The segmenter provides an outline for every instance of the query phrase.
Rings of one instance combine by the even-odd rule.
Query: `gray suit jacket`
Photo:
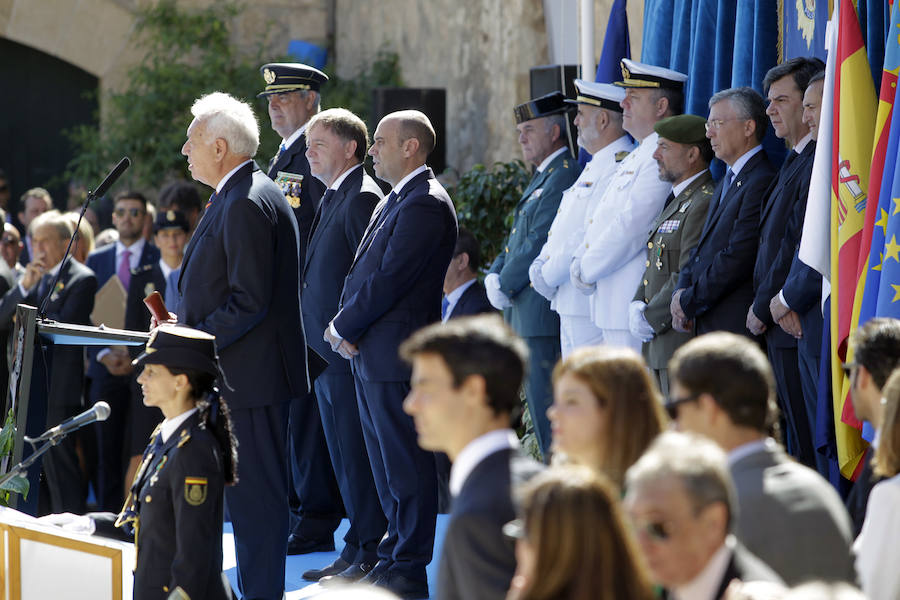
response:
[[[850,519],[838,494],[826,481],[814,471],[793,461],[775,442],[769,442],[766,447],[738,459],[731,467],[739,508],[736,531],[739,539],[749,550],[772,568],[791,586],[812,579],[836,580],[854,582],[855,576],[850,547],[852,543]]]
[[[507,449],[490,454],[475,467],[466,480],[458,496],[454,498],[439,567],[437,597],[441,600],[501,600],[505,598],[516,566],[513,542],[502,534],[502,526],[516,517],[511,491],[541,470],[540,465],[517,450]]]

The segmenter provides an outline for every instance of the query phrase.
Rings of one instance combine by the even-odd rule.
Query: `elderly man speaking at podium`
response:
[[[232,391],[229,396],[235,435],[241,451],[240,483],[225,491],[234,530],[239,585],[243,598],[280,600],[283,594],[288,529],[287,430],[289,401],[309,393],[305,339],[299,301],[299,239],[297,223],[280,188],[250,161],[258,149],[259,128],[250,106],[226,94],[213,93],[197,99],[191,110],[194,117],[181,153],[187,156],[193,178],[215,189],[185,252],[178,288],[182,296],[177,321],[216,336],[222,368]]]

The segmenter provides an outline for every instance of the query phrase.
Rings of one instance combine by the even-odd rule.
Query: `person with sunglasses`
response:
[[[121,505],[127,482],[122,449],[131,446],[125,435],[130,417],[130,403],[135,385],[131,362],[137,352],[130,353],[124,346],[109,347],[92,347],[88,349],[91,404],[103,400],[110,404],[112,411],[109,419],[97,425],[98,460],[96,488],[99,506],[104,510],[117,510]],[[113,223],[119,237],[118,242],[98,249],[88,255],[86,266],[96,273],[98,289],[102,289],[112,278],[117,277],[125,293],[122,298],[124,303],[132,286],[144,286],[133,275],[152,268],[161,258],[157,247],[147,243],[143,236],[143,230],[147,201],[143,194],[134,190],[126,190],[117,195],[114,202]],[[138,310],[125,310],[124,325],[126,329],[148,331],[149,314],[141,305]],[[109,326],[111,314],[101,312],[92,316]]]
[[[735,532],[742,543],[777,572],[788,584],[795,585],[809,579],[854,582],[854,568],[850,553],[851,535],[850,519],[836,490],[813,470],[794,461],[768,433],[776,418],[774,375],[765,354],[754,342],[744,336],[719,331],[692,340],[677,350],[669,366],[673,392],[666,403],[679,429],[707,436],[728,454],[728,467],[733,478],[739,510],[735,522]]]
[[[732,533],[738,512],[733,486],[725,454],[714,442],[698,435],[669,431],[658,437],[643,456],[628,471],[626,477],[627,494],[623,503],[653,582],[666,588],[662,597],[684,600],[719,600],[732,580],[781,582],[781,578],[740,543]]]

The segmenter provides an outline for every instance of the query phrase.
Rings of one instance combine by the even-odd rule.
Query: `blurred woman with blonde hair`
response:
[[[557,364],[553,372],[554,402],[548,410],[548,416],[551,422],[553,451],[564,455],[566,461],[587,466],[605,475],[621,489],[627,469],[637,460],[652,441],[667,426],[667,420],[656,385],[650,376],[644,359],[633,349],[601,346],[579,348]]]

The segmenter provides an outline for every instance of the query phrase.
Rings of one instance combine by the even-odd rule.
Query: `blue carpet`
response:
[[[324,567],[336,560],[343,545],[343,538],[349,527],[349,522],[344,519],[335,533],[336,551],[315,553],[287,557],[285,581],[285,590],[288,600],[314,597],[319,588],[317,584],[302,579],[302,573],[310,569]],[[434,552],[432,561],[427,568],[427,573],[431,596],[435,596],[439,559],[449,515],[438,515],[437,520]],[[223,544],[224,562],[223,566],[233,588],[237,593],[237,577],[235,565],[232,528],[230,522],[225,522]]]

